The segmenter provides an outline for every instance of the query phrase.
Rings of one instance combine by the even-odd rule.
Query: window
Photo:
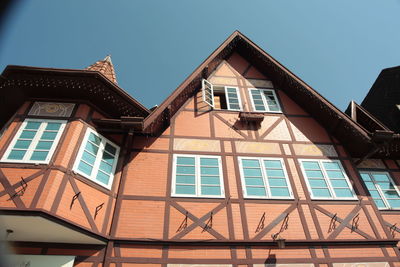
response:
[[[22,124],[19,130],[4,155],[2,159],[3,162],[12,162],[35,163],[48,163],[50,160],[65,126],[66,121],[54,120],[30,119],[26,119]]]
[[[298,160],[300,161],[304,177],[306,178],[307,182],[308,189],[313,199],[356,199],[356,196],[339,160]]]
[[[79,152],[74,167],[74,171],[91,180],[107,188],[111,188],[113,178],[119,154],[119,147],[97,133],[90,129],[88,129],[86,133]]]
[[[254,111],[265,112],[273,112],[280,113],[281,109],[275,92],[273,89],[251,88],[249,89],[251,98],[252,106]]]
[[[183,155],[174,155],[173,168],[173,183],[172,194],[173,196],[194,197],[224,197],[223,178],[222,179],[221,161],[220,157],[216,156]]]
[[[363,180],[371,196],[379,209],[400,209],[400,194],[389,174],[385,172],[375,172],[361,171],[360,173]]]
[[[216,109],[220,109],[233,110],[240,111],[242,106],[239,91],[237,87],[227,86],[215,86],[203,78],[202,83],[203,101],[207,103],[210,106]]]
[[[260,158],[240,157],[239,160],[242,182],[245,188],[243,189],[245,197],[266,198],[292,198],[292,192],[284,164],[283,159],[269,158]]]

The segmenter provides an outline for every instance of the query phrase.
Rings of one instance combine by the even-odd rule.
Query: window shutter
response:
[[[202,82],[202,89],[203,101],[209,105],[209,106],[214,107],[214,100],[213,85],[205,79],[203,79]]]

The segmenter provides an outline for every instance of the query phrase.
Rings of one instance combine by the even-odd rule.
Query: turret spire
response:
[[[101,72],[102,74],[108,78],[108,79],[116,84],[117,84],[117,81],[115,72],[114,67],[111,60],[111,55],[107,55],[103,60],[98,61],[86,68],[86,70],[97,71]]]

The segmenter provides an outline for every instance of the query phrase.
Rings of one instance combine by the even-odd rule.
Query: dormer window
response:
[[[213,108],[223,110],[227,110],[242,111],[242,106],[239,91],[237,87],[229,86],[219,86],[211,84],[211,83],[203,78],[202,83],[203,101]]]

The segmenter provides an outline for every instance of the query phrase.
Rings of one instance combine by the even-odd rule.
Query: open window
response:
[[[242,107],[241,102],[239,91],[237,87],[227,86],[216,86],[212,84],[207,80],[203,79],[202,81],[202,85],[203,101],[207,103],[210,106],[216,109],[225,110],[230,110],[241,111]]]

